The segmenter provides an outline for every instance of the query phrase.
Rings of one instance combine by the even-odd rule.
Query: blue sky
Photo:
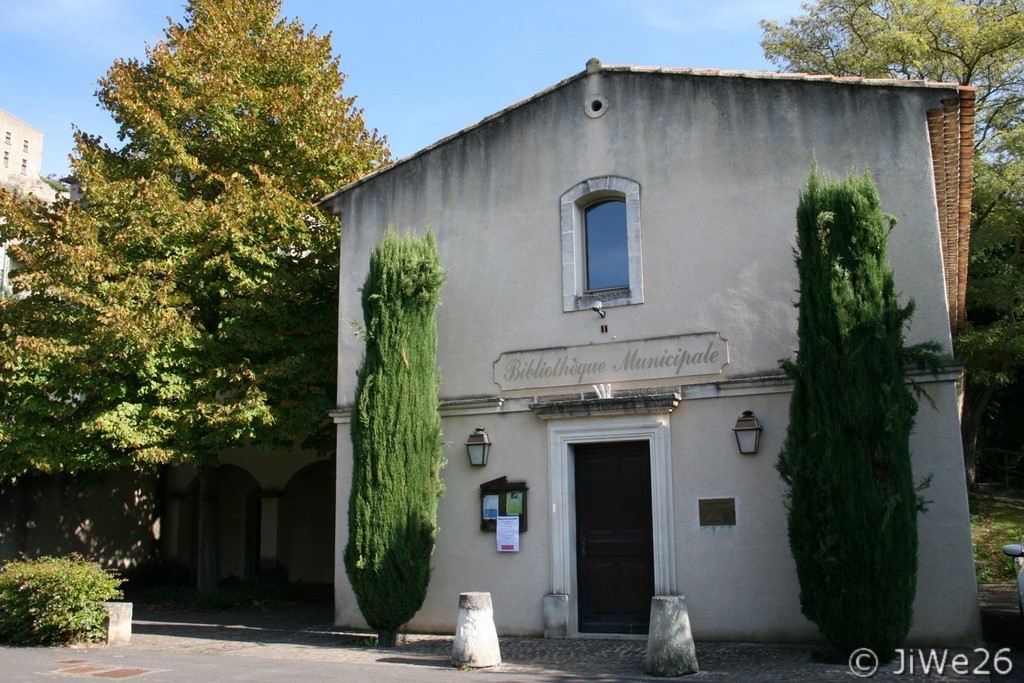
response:
[[[283,0],[282,14],[324,34],[329,32],[347,78],[344,94],[357,96],[368,125],[387,135],[395,158],[405,156],[578,72],[592,56],[611,64],[754,70],[774,70],[761,55],[759,19],[768,18],[784,20],[800,12],[800,0],[521,0],[506,2],[450,0],[376,0],[368,3],[345,0]],[[0,107],[44,133],[43,174],[66,175],[74,126],[116,145],[116,128],[107,113],[96,105],[96,82],[117,58],[144,57],[146,47],[161,39],[169,17],[176,22],[183,20],[185,0],[0,0]]]

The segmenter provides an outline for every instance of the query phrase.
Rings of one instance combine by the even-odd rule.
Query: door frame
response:
[[[568,595],[568,635],[578,635],[578,593],[576,581],[576,535],[573,445],[583,443],[603,443],[621,441],[647,441],[651,462],[651,488],[655,595],[672,595],[677,594],[671,447],[669,418],[668,414],[605,418],[586,418],[559,420],[549,424],[549,466],[551,550],[551,593]]]

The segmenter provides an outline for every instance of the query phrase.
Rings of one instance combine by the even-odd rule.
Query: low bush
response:
[[[59,644],[102,639],[106,612],[99,602],[122,598],[120,587],[123,579],[74,553],[64,557],[44,557],[11,561],[0,567],[0,641],[19,644],[40,645]]]

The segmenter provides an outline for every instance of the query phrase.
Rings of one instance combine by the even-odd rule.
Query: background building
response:
[[[0,185],[7,188],[34,195],[46,202],[54,201],[58,192],[41,178],[41,167],[43,136],[41,132],[0,108],[0,172]],[[0,242],[0,292],[9,292],[9,274],[14,266],[5,243]]]
[[[31,193],[45,201],[53,201],[57,191],[42,179],[41,173],[43,133],[0,108],[0,166],[0,185],[27,193]]]

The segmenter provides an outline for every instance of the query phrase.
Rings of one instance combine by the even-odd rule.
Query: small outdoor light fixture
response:
[[[483,427],[477,427],[472,435],[470,435],[465,442],[470,462],[474,466],[485,466],[487,462],[489,450],[491,446],[491,442]]]
[[[758,453],[760,435],[763,428],[751,411],[747,410],[738,418],[733,429],[739,450],[741,454],[754,454]]]

